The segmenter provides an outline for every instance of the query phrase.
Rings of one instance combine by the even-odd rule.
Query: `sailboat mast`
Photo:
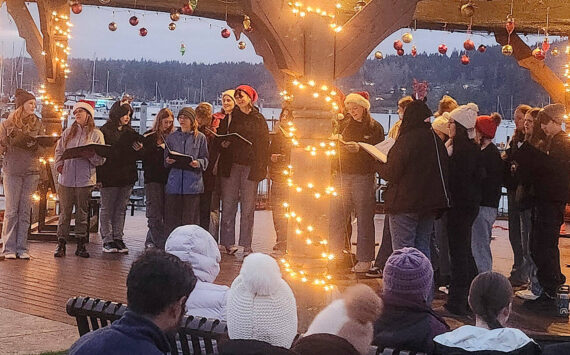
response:
[[[24,60],[25,44],[26,46],[25,41],[22,48],[20,59],[21,59],[21,61],[20,84],[20,88],[24,89],[23,88],[23,84],[24,70]]]
[[[92,94],[96,91],[94,90],[95,84],[95,76],[96,62],[96,58],[94,53],[93,67],[92,70],[92,83],[91,92]]]
[[[109,96],[109,70],[107,70],[106,86],[106,96]]]

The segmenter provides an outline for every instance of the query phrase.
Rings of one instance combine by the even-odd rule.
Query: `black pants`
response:
[[[532,228],[530,238],[530,249],[532,258],[537,267],[537,277],[540,284],[548,295],[555,297],[558,286],[564,284],[565,280],[565,276],[561,273],[560,262],[560,255],[558,245],[560,232],[560,228],[564,220],[564,216],[565,204],[556,202],[545,202],[539,201],[534,206],[532,212]]]
[[[389,224],[389,216],[387,213],[384,218],[384,223],[381,244],[379,249],[375,261],[373,265],[383,270],[388,258],[389,258],[393,251],[392,242]]]
[[[199,204],[200,212],[200,226],[207,231],[209,231],[210,223],[211,202],[212,200],[212,191],[207,191],[200,194],[200,200]]]
[[[460,206],[451,208],[448,212],[448,231],[449,247],[451,266],[451,278],[448,301],[448,304],[458,307],[467,307],[468,303],[468,296],[470,285],[477,272],[476,264],[472,255],[471,244],[472,225],[478,214],[479,206]]]

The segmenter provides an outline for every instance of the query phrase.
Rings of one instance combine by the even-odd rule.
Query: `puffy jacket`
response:
[[[171,168],[167,179],[166,190],[166,194],[199,194],[204,192],[204,184],[202,174],[207,169],[208,163],[208,149],[205,135],[199,132],[196,136],[192,133],[186,133],[179,130],[169,135],[166,139],[166,144],[168,148],[176,152],[192,156],[196,160],[201,164],[198,168],[193,168],[188,165],[188,169]],[[164,153],[165,160],[169,152],[167,148]],[[165,166],[169,167],[170,165],[165,162]]]
[[[106,159],[95,154],[90,158],[79,158],[63,160],[62,157],[66,149],[94,143],[100,144],[104,144],[104,138],[102,132],[96,128],[88,133],[87,128],[75,123],[64,131],[55,148],[55,165],[56,171],[60,166],[64,166],[62,172],[58,178],[58,183],[66,187],[83,187],[96,185],[96,166],[101,166]],[[66,143],[64,143],[69,135],[73,126],[78,127],[75,136],[70,138]]]
[[[109,121],[100,128],[103,134],[105,143],[112,146],[111,154],[106,159],[105,163],[97,168],[97,181],[102,183],[102,187],[123,187],[132,185],[138,180],[138,174],[136,161],[139,157],[139,153],[132,148],[132,144],[128,143],[126,139],[122,141],[121,137],[126,134],[137,134],[130,126],[124,126],[120,131],[115,123]]]
[[[209,232],[197,225],[185,225],[177,228],[171,233],[166,242],[165,247],[166,252],[175,255],[183,261],[190,264],[198,281],[195,288],[190,295],[186,304],[188,316],[189,315],[226,320],[226,303],[228,287],[226,286],[213,284],[220,270],[219,264],[221,260],[221,256],[216,242]]]
[[[3,174],[22,175],[39,174],[40,167],[39,158],[44,154],[45,150],[41,147],[31,150],[24,149],[13,145],[13,137],[18,134],[26,134],[33,137],[45,133],[45,128],[41,121],[36,117],[35,123],[29,132],[25,132],[14,123],[14,112],[12,112],[4,122],[0,123],[0,152],[5,152],[2,169]]]

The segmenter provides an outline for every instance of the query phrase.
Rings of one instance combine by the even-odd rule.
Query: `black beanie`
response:
[[[131,113],[131,109],[129,104],[123,104],[121,105],[120,101],[116,101],[112,106],[109,112],[109,119],[114,122],[119,120],[122,117]]]
[[[27,101],[32,100],[36,100],[36,97],[32,94],[22,89],[18,88],[15,93],[15,99],[16,109],[22,106]]]

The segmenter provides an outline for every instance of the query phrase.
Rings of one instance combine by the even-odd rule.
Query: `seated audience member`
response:
[[[347,289],[340,299],[335,300],[320,312],[315,318],[302,338],[295,345],[292,350],[302,355],[307,354],[365,354],[369,352],[373,336],[373,323],[382,310],[382,301],[370,287],[362,284],[358,284]]]
[[[381,348],[391,348],[429,353],[433,352],[433,338],[438,335],[449,331],[449,327],[444,320],[433,312],[428,302],[431,297],[433,282],[433,270],[429,259],[417,249],[409,247],[393,251],[384,268],[382,298],[384,305],[384,309],[374,324],[374,339],[373,344]]]
[[[541,354],[540,346],[518,329],[504,327],[509,317],[511,311],[513,290],[507,278],[501,274],[490,271],[478,275],[471,284],[469,292],[469,304],[476,318],[476,326],[465,325],[452,331],[438,336],[434,338],[435,346],[435,354],[467,354],[471,353],[482,354]]]
[[[254,349],[259,348],[272,349],[267,346],[289,349],[297,333],[297,314],[296,301],[292,291],[287,283],[282,278],[278,264],[273,258],[265,254],[253,253],[245,258],[239,274],[233,282],[227,296],[227,324],[230,341],[224,343],[219,351],[223,354],[234,354],[253,353]]]
[[[177,228],[171,233],[166,242],[165,248],[166,252],[175,255],[185,262],[191,265],[194,273],[198,280],[195,289],[189,297],[186,303],[186,314],[196,316],[226,320],[226,303],[228,286],[212,284],[220,272],[220,266],[221,256],[216,242],[208,231],[197,225],[185,225]]]
[[[84,335],[69,350],[69,355],[87,355],[96,354],[117,355],[121,354],[160,355],[170,353],[170,345],[164,333],[177,329],[184,312],[186,300],[196,285],[196,278],[189,264],[182,262],[179,258],[157,249],[150,249],[139,257],[132,265],[127,278],[127,292],[128,310],[122,318],[110,325]]]

